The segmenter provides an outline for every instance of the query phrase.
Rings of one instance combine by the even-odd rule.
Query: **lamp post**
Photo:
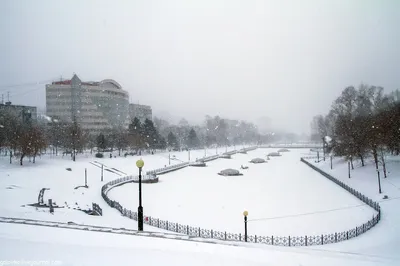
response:
[[[244,211],[243,213],[244,217],[245,232],[245,242],[247,242],[247,221],[248,211]]]
[[[142,198],[141,175],[142,169],[144,165],[144,161],[141,159],[140,159],[136,161],[136,165],[139,169],[139,198],[138,217],[138,231],[143,231],[143,215]]]

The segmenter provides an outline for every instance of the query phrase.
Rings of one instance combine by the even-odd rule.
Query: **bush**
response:
[[[103,158],[104,157],[103,153],[96,153],[95,156],[97,158]]]

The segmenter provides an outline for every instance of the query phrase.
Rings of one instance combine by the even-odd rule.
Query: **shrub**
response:
[[[97,158],[103,158],[104,157],[103,153],[96,153],[95,156]]]

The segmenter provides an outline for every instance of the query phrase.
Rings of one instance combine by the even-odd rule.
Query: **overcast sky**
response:
[[[394,0],[316,0],[270,1],[242,0],[217,0],[67,1],[29,1],[7,0],[1,2],[0,15],[0,92],[6,94],[9,90],[12,103],[45,106],[44,84],[34,85],[30,83],[71,77],[74,72],[84,81],[111,78],[120,83],[130,94],[132,102],[152,105],[155,115],[169,115],[173,117],[184,117],[193,122],[200,122],[206,114],[257,121],[259,117],[270,117],[273,127],[298,132],[308,132],[310,121],[313,115],[327,112],[332,102],[345,86],[363,83],[383,86],[387,92],[400,87],[400,0]]]

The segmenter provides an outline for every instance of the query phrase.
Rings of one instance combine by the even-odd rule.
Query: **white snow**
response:
[[[347,161],[341,158],[335,158],[333,161],[333,170],[330,169],[330,161],[328,160],[317,163],[311,160],[315,164],[323,170],[374,200],[380,202],[382,214],[382,218],[378,225],[367,233],[355,238],[350,241],[345,241],[337,245],[331,245],[324,247],[330,250],[334,250],[350,252],[361,252],[379,256],[394,257],[400,260],[399,249],[400,245],[400,214],[399,210],[400,198],[400,160],[399,156],[388,156],[387,160],[388,178],[383,178],[382,166],[379,166],[381,177],[382,195],[378,191],[378,184],[377,173],[372,158],[366,159],[366,166],[362,167],[359,161],[354,162],[355,169],[351,171],[351,179],[348,178],[348,170]],[[383,200],[384,194],[390,198]]]
[[[207,167],[189,167],[160,176],[160,183],[143,185],[143,204],[145,214],[176,222],[236,233],[243,233],[243,210],[249,211],[248,234],[267,235],[309,235],[348,230],[370,219],[374,212],[370,207],[360,206],[362,202],[330,181],[320,175],[300,161],[300,156],[310,156],[308,149],[293,149],[279,157],[274,157],[264,164],[249,165],[249,169],[241,170],[244,176],[226,177],[216,174],[222,170],[228,168],[240,169],[241,165],[256,157],[265,158],[266,154],[277,149],[259,149],[245,154],[234,154],[231,159],[220,159],[206,163]],[[334,169],[330,171],[330,161],[314,163],[326,171],[374,200],[379,201],[382,209],[382,219],[379,224],[363,235],[335,244],[320,246],[296,248],[285,248],[256,244],[236,243],[241,246],[231,246],[145,237],[129,236],[22,225],[0,224],[0,266],[7,260],[43,261],[58,260],[64,265],[130,265],[134,264],[159,265],[308,265],[400,265],[400,214],[398,210],[400,195],[400,160],[396,157],[388,157],[387,167],[389,172],[387,180],[381,175],[383,194],[378,193],[376,172],[371,161],[367,159],[367,167],[360,167],[357,163],[350,180],[347,174],[347,162],[341,159],[334,159]],[[100,168],[90,162],[97,161],[106,165],[105,169],[117,169],[127,174],[137,174],[135,163],[140,157],[145,161],[144,172],[169,165],[169,153],[111,158],[105,152],[105,158],[99,159],[89,155],[78,155],[76,163],[72,161],[70,156],[45,156],[36,159],[36,165],[26,161],[22,167],[15,162],[11,165],[7,156],[0,157],[0,216],[67,222],[137,229],[137,222],[121,216],[118,211],[109,207],[102,199],[100,193],[101,186],[109,181],[124,176],[104,170],[104,182],[100,181]],[[119,201],[124,207],[137,210],[137,184],[127,184],[111,190],[109,196]],[[55,209],[54,215],[49,214],[48,209],[38,209],[24,205],[37,202],[38,191],[45,186],[51,189],[45,192],[45,200],[51,198],[64,208]],[[103,208],[103,217],[90,216],[72,207],[88,208],[93,201]],[[191,161],[216,153],[215,149],[190,151]],[[171,152],[170,154],[183,161],[188,161],[188,152]],[[86,167],[88,174],[88,189],[75,187],[84,185],[84,172]],[[164,231],[145,225],[145,231]],[[181,163],[176,160],[171,160],[171,164]],[[382,199],[385,194],[389,200]],[[73,171],[66,171],[69,166]]]
[[[396,261],[386,258],[370,256],[365,254],[325,251],[306,248],[287,248],[262,245],[251,245],[231,246],[149,237],[142,237],[62,229],[24,225],[2,224],[0,228],[0,265],[65,265],[83,266],[94,265],[98,266],[107,265],[149,265],[182,266],[224,265],[237,266],[241,265],[250,266],[272,265],[287,266],[305,265],[310,266],[334,266],[338,265],[347,266],[398,265]]]
[[[143,203],[145,215],[153,216],[161,219],[192,226],[236,233],[243,233],[244,229],[243,214],[244,209],[249,212],[248,230],[250,235],[275,236],[298,236],[326,234],[349,230],[368,221],[376,212],[341,188],[337,186],[300,161],[300,157],[308,150],[296,149],[279,157],[275,157],[265,164],[253,164],[246,170],[242,170],[243,176],[221,176],[216,173],[228,168],[238,169],[254,157],[264,157],[274,149],[259,149],[246,154],[234,154],[231,159],[220,159],[206,163],[207,167],[198,168],[191,167],[159,176],[160,183],[143,186]],[[109,197],[121,203],[125,208],[134,210],[138,203],[138,198],[133,196],[133,192],[138,191],[138,184],[130,183],[125,185],[117,187],[109,192]]]

